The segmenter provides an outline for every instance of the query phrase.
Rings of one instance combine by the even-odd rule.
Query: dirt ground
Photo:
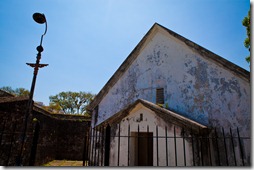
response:
[[[52,161],[42,166],[63,166],[67,167],[72,166],[83,166],[83,161],[68,160],[56,160]]]

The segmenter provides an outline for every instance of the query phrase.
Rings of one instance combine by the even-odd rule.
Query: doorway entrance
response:
[[[153,166],[153,133],[151,132],[138,132],[140,133],[134,132],[135,134],[135,145],[134,143],[135,161],[134,166]]]

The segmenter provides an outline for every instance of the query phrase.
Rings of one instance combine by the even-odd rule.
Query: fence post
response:
[[[102,133],[101,142],[101,166],[103,166],[103,158],[104,154],[103,156],[104,152],[104,145],[105,135],[105,131],[103,125],[102,128],[101,135]]]
[[[210,139],[209,134],[206,135],[207,141],[207,145],[209,154],[209,158],[210,166],[212,166],[212,161],[211,152],[210,143]]]
[[[157,156],[157,166],[159,166],[159,150],[158,137],[158,125],[156,125],[156,146],[157,150],[156,154]]]
[[[202,167],[204,164],[203,155],[204,157],[203,148],[203,136],[201,136],[200,138],[199,136],[200,142],[200,152],[201,162]],[[199,147],[199,146],[198,145],[198,147]]]
[[[97,165],[98,167],[100,162],[99,161],[100,154],[101,140],[101,133],[102,129],[101,131],[102,127],[100,127],[99,129],[99,133],[98,146],[98,150],[97,161]]]
[[[98,131],[98,127],[95,127],[95,134],[96,132],[95,137],[94,150],[94,154],[95,152],[93,160],[94,159],[93,163],[94,161],[94,164],[92,165],[97,166],[96,157],[97,143],[97,137]]]
[[[236,167],[237,165],[236,158],[235,151],[234,147],[235,149],[234,144],[234,143],[231,127],[230,129],[230,133],[231,139],[232,147],[234,158],[234,162]]]
[[[227,150],[226,139],[224,131],[224,129],[222,126],[222,131],[224,144],[226,159],[226,163],[228,167],[229,165],[228,157]]]
[[[130,153],[129,155],[130,147],[130,123],[128,126],[128,167],[130,164]]]
[[[220,163],[220,153],[218,143],[218,137],[217,132],[215,127],[215,137],[216,147],[218,155],[218,162],[219,166],[221,166]]]
[[[119,126],[118,137],[118,161],[117,166],[119,166],[120,154],[120,124],[119,122]]]
[[[185,142],[185,131],[183,127],[182,131],[183,129],[183,139],[182,137],[183,141],[183,145],[184,159],[184,166],[186,166],[186,155]]]
[[[109,125],[109,123],[106,128],[105,144],[105,148],[104,161],[104,166],[109,166],[110,149],[110,129],[111,129]]]
[[[242,165],[245,166],[244,164],[243,151],[241,141],[241,139],[239,134],[239,130],[237,126],[237,132],[239,144],[240,153],[241,155]]]
[[[166,166],[168,166],[168,143],[167,130],[167,126],[165,126],[165,132],[166,146],[165,150],[166,148]]]
[[[175,125],[174,128],[174,139],[175,153],[175,166],[177,166],[177,149],[176,140],[176,136]]]
[[[35,162],[37,148],[38,138],[39,140],[40,125],[38,121],[37,120],[35,127],[33,141],[31,151],[29,163],[29,166],[34,166]]]
[[[91,139],[92,142],[91,147],[91,153],[90,158],[91,164],[89,165],[94,166],[93,157],[94,157],[93,153],[95,145],[94,147],[94,140],[95,132],[95,128],[92,128]]]
[[[194,142],[193,135],[193,131],[191,128],[191,136],[192,150],[193,164],[194,167],[195,165],[195,154],[194,151],[195,153],[194,146]]]
[[[136,161],[136,165],[139,166],[139,158],[140,158],[139,154],[140,154],[139,150],[139,146],[140,142],[139,143],[140,139],[139,130],[139,125],[138,123],[138,127],[137,132],[138,130],[137,135],[137,160],[135,157]]]
[[[91,147],[92,141],[92,128],[90,127],[89,129],[87,141],[87,157],[88,163],[87,161],[87,166],[91,166],[91,158],[90,160],[91,156],[91,151],[92,147],[91,149],[92,145]]]
[[[85,163],[87,159],[87,142],[88,136],[88,132],[86,131],[84,140],[84,144],[83,155],[83,166],[87,165]]]

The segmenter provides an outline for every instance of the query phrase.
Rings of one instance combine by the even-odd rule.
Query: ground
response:
[[[54,160],[42,166],[66,166],[64,167],[73,166],[83,166],[83,161],[69,160]]]

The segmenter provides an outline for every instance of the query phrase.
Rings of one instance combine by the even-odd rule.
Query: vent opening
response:
[[[164,104],[164,88],[157,88],[156,91],[156,104]]]

